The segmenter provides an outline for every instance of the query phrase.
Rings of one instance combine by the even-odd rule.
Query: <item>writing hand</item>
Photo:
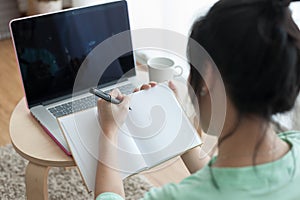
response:
[[[122,126],[128,114],[130,98],[127,96],[122,95],[120,91],[117,89],[111,92],[110,95],[115,98],[121,101],[121,103],[119,104],[113,104],[102,99],[99,99],[97,104],[98,108],[99,123],[104,134],[110,138],[115,138],[117,132],[120,126]]]

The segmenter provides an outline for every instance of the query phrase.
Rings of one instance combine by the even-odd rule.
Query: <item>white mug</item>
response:
[[[164,57],[153,57],[155,58],[150,58],[147,62],[149,73],[149,79],[150,81],[154,81],[160,83],[166,81],[171,80],[175,77],[178,77],[182,75],[183,73],[183,68],[180,66],[175,66],[175,62],[172,59]],[[175,72],[177,71],[178,68],[180,71],[179,73]]]

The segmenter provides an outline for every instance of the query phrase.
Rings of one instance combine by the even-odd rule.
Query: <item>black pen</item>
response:
[[[111,95],[104,92],[96,88],[91,88],[89,92],[102,99],[108,102],[115,104],[120,104],[121,102],[121,101],[115,98],[111,97]],[[129,110],[133,110],[130,108],[129,106]]]

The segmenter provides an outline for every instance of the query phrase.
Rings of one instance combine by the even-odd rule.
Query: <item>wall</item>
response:
[[[8,38],[9,36],[9,22],[10,20],[19,16],[19,13],[16,0],[0,0],[0,40],[3,39]]]

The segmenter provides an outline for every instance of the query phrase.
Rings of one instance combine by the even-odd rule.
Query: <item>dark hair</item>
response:
[[[189,41],[188,46],[188,57],[191,63],[195,63],[202,68],[191,65],[190,77],[189,82],[198,98],[204,81],[199,72],[203,72],[208,60],[203,59],[202,55],[197,55],[197,50],[193,49],[192,43],[195,41],[201,45],[208,53],[214,62],[219,71],[224,82],[225,88],[227,95],[238,111],[238,118],[230,133],[219,139],[218,146],[225,140],[233,135],[239,125],[241,118],[246,115],[255,115],[261,117],[270,122],[272,114],[282,113],[291,110],[294,105],[300,89],[300,33],[299,29],[293,20],[289,8],[290,0],[221,0],[210,9],[206,16],[196,21],[192,27],[190,36],[193,42]],[[257,154],[257,149],[265,138],[265,134],[262,134],[256,144],[253,159],[254,167]],[[218,189],[220,189],[210,166],[210,172],[214,186]],[[266,125],[262,129],[266,132]]]
[[[192,27],[190,37],[201,45],[209,54],[216,65],[223,79],[227,95],[241,115],[250,114],[254,114],[269,120],[273,114],[280,113],[291,110],[293,107],[300,88],[300,34],[299,29],[291,17],[291,13],[288,7],[290,1],[270,0],[221,0],[212,7],[206,16],[196,21]],[[195,66],[191,66],[190,83],[197,95],[203,80]],[[197,55],[193,54],[193,49],[188,43],[188,56],[191,63],[199,63]]]

